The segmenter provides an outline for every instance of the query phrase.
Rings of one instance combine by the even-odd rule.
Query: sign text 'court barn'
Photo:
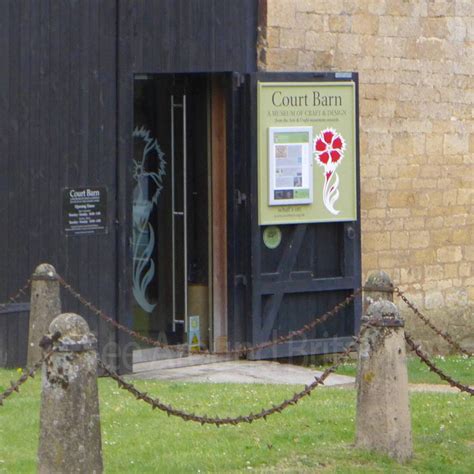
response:
[[[276,107],[289,107],[287,106],[296,107],[319,106],[325,107],[330,106],[342,106],[342,97],[338,95],[324,95],[320,93],[320,91],[315,90],[308,96],[308,94],[298,95],[287,95],[278,90],[272,93],[272,104]]]

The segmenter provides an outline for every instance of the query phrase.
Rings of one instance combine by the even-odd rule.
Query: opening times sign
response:
[[[63,188],[62,193],[63,225],[63,232],[68,236],[103,234],[107,233],[107,189],[104,187],[78,187],[74,188]]]
[[[353,81],[315,82],[291,83],[258,82],[258,143],[259,225],[277,224],[312,222],[353,221],[357,219],[356,173],[356,143],[355,86]]]

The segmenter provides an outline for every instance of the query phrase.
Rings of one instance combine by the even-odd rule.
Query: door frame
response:
[[[226,200],[226,261],[227,273],[224,280],[227,284],[226,299],[226,340],[215,344],[213,349],[242,344],[262,342],[259,333],[262,315],[261,295],[272,293],[273,289],[271,284],[260,279],[261,251],[261,229],[258,223],[257,194],[257,121],[256,99],[257,80],[288,81],[302,82],[348,80],[333,73],[256,73],[244,74],[223,71],[203,73],[213,77],[222,77],[226,99],[225,119],[226,151],[225,169],[226,183],[224,187]],[[119,159],[117,168],[118,200],[116,225],[120,228],[117,248],[118,268],[118,319],[123,324],[131,328],[131,286],[129,238],[131,234],[131,212],[130,199],[132,188],[130,167],[131,135],[133,128],[133,75],[119,81],[118,95],[132,97],[132,102],[119,103],[118,116]],[[357,139],[356,159],[357,163],[357,221],[344,224],[344,268],[351,276],[322,281],[307,287],[304,291],[322,292],[339,291],[351,292],[361,284],[359,143]],[[309,340],[313,348],[300,348],[303,353],[339,352],[352,338],[348,337]],[[120,371],[131,371],[131,352],[133,344],[129,336],[118,331]],[[301,346],[301,340],[279,345],[275,349],[259,351],[251,357],[256,358],[287,357],[296,347]],[[358,76],[352,72],[351,80],[356,83],[356,137],[359,134]],[[358,330],[361,313],[361,302],[359,297],[354,304],[354,332]],[[194,74],[185,72],[177,72],[174,74]],[[348,237],[355,230],[355,238]],[[305,233],[302,228],[295,233]]]
[[[236,109],[232,106],[234,77],[233,73],[224,72],[194,73],[179,72],[173,73],[137,73],[133,73],[129,91],[132,97],[129,120],[129,135],[126,141],[133,145],[132,135],[134,123],[133,105],[134,101],[134,81],[137,76],[179,76],[206,75],[208,79],[208,99],[209,151],[208,172],[210,188],[208,197],[209,205],[209,302],[210,329],[212,334],[209,340],[211,350],[225,350],[228,346],[228,319],[231,312],[229,304],[233,289],[229,282],[233,280],[228,258],[229,251],[233,246],[229,223],[234,213],[233,205],[235,192],[231,186],[234,180],[229,155],[235,152],[235,147],[230,138],[236,134],[229,114]],[[126,309],[120,312],[122,324],[133,327],[132,311],[133,297],[131,290],[131,273],[132,259],[130,246],[133,219],[131,201],[134,186],[131,170],[131,158],[120,160],[119,166],[121,179],[126,198],[119,191],[118,196],[122,195],[121,209],[123,222],[121,242],[126,242],[125,253],[117,252],[124,271],[119,273],[118,286],[123,289],[120,298],[120,306]],[[136,346],[130,337],[119,332],[118,336],[121,371],[128,372],[131,368],[131,353]]]

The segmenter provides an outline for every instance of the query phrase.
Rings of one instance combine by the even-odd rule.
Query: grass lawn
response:
[[[471,473],[474,456],[473,398],[466,394],[414,393],[410,396],[415,457],[408,465],[400,466],[386,457],[353,448],[356,391],[336,388],[317,388],[313,395],[293,407],[264,421],[233,427],[202,426],[167,416],[134,399],[109,379],[100,379],[102,438],[106,473],[207,472],[316,472],[426,472]],[[140,381],[136,385],[164,401],[197,413],[228,415],[244,414],[278,402],[302,387],[262,385],[201,384]],[[20,394],[13,394],[0,409],[0,473],[36,473],[35,457],[37,448],[40,382],[37,377],[23,386]],[[448,360],[453,369],[449,373],[465,382],[473,382],[472,361],[459,358],[459,362]],[[0,391],[8,385],[9,380],[18,377],[16,371],[0,370]],[[414,380],[432,383],[432,379],[421,371]],[[410,372],[419,371],[417,364],[410,363]]]
[[[474,358],[469,358],[466,356],[435,356],[430,358],[440,369],[462,383],[470,385],[474,385]],[[446,384],[448,383],[440,379],[438,375],[430,371],[429,368],[416,357],[408,357],[408,370],[409,382],[417,384],[423,383],[432,384]],[[339,368],[337,373],[344,375],[356,376],[356,361],[343,364]],[[321,370],[324,366],[319,366],[315,369]]]

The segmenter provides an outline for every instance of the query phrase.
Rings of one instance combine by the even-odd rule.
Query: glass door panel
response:
[[[182,344],[187,342],[188,316],[200,316],[200,341],[207,345],[209,338],[209,223],[209,190],[208,81],[205,75],[163,75],[136,76],[134,83],[134,128],[133,132],[134,148],[132,167],[133,190],[132,205],[133,231],[131,239],[132,259],[132,283],[133,301],[132,308],[134,328],[142,333],[170,344]]]

